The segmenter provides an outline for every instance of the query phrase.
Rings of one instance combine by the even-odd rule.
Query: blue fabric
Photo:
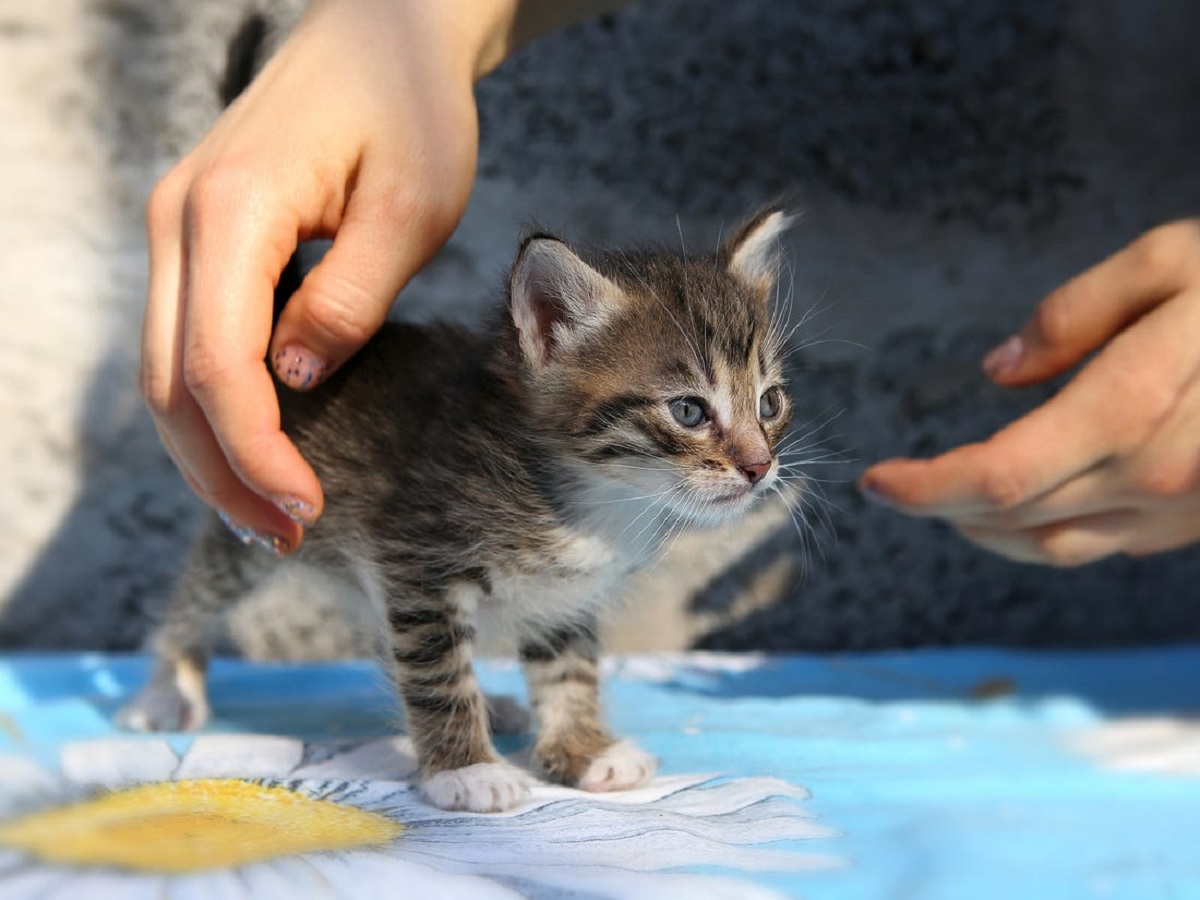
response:
[[[1075,739],[1125,718],[1162,717],[1184,724],[1200,710],[1200,646],[1114,652],[1032,652],[949,650],[827,656],[745,658],[690,655],[617,661],[605,688],[611,723],[662,759],[664,774],[710,772],[730,777],[771,776],[808,788],[812,796],[802,805],[840,835],[797,842],[799,849],[845,857],[849,865],[828,871],[756,873],[744,876],[786,894],[824,900],[894,897],[945,900],[1001,898],[1200,898],[1200,776],[1183,773],[1114,770],[1073,748]],[[218,660],[210,670],[210,695],[216,718],[205,731],[269,733],[312,739],[390,734],[398,713],[386,681],[370,663],[280,665]],[[147,678],[150,663],[144,657],[84,655],[0,657],[0,752],[25,756],[53,770],[64,743],[115,734],[111,713]],[[524,696],[520,672],[508,662],[483,662],[479,671],[486,691]],[[171,742],[184,747],[192,738],[178,734]]]

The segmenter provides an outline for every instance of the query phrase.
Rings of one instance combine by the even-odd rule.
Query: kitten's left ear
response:
[[[624,293],[617,285],[583,260],[564,242],[546,235],[535,235],[524,241],[512,270],[509,285],[509,311],[518,331],[522,352],[535,369],[543,369],[593,334],[623,305]]]
[[[768,207],[754,216],[744,224],[722,248],[721,255],[729,272],[757,289],[767,292],[772,290],[778,277],[782,256],[780,237],[796,217],[787,215],[780,208]]]

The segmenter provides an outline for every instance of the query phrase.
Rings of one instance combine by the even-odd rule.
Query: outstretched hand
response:
[[[484,24],[447,12],[454,4],[376,0],[315,0],[287,41],[199,144],[158,183],[148,205],[150,280],[142,349],[142,386],[159,434],[192,488],[246,536],[279,553],[293,549],[322,510],[323,498],[317,476],[280,428],[279,408],[268,365],[293,389],[312,388],[349,358],[380,326],[397,293],[449,236],[465,209],[477,162],[477,121],[473,93]],[[333,236],[332,248],[289,302],[272,334],[272,290],[299,240]]]
[[[978,545],[1016,560],[1072,567],[1116,553],[1141,555],[1175,548],[1200,540],[1200,219],[1161,226],[1050,294],[1018,335],[1007,340],[984,359],[984,371],[999,385],[1018,386],[1045,381],[1098,352],[1056,396],[985,441],[960,447],[930,460],[896,459],[874,464],[860,479],[861,489],[910,515],[941,517]]]

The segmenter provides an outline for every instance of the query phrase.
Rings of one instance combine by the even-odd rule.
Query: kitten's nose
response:
[[[767,474],[771,467],[771,461],[766,462],[745,464],[739,464],[739,469],[747,479],[751,485],[755,484]]]

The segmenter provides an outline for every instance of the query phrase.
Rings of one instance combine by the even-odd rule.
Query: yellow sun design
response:
[[[378,814],[314,798],[283,788],[235,779],[202,779],[145,784],[78,803],[34,813],[0,826],[0,845],[20,850],[51,863],[108,865],[149,872],[186,872],[234,866],[301,852],[349,849],[386,843],[404,832],[404,826]]]

